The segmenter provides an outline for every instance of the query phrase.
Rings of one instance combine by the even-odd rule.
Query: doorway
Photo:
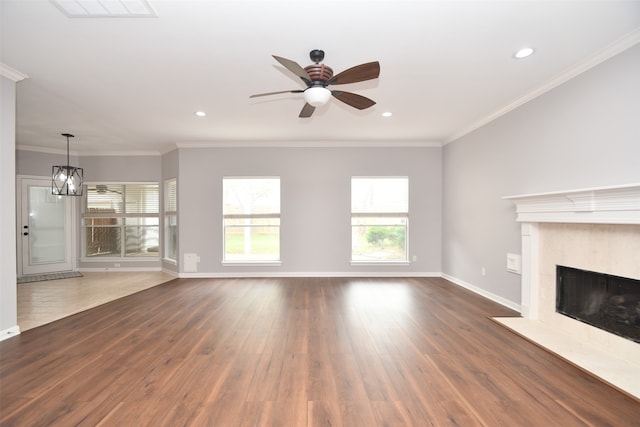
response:
[[[75,197],[58,196],[51,194],[51,182],[49,178],[33,177],[18,177],[18,240],[18,276],[59,272],[73,270],[75,266],[74,258],[75,250]]]

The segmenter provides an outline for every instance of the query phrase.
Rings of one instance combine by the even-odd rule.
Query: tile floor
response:
[[[175,277],[165,272],[83,272],[83,277],[27,283],[17,285],[17,303],[18,326],[22,332],[105,303],[171,280]]]

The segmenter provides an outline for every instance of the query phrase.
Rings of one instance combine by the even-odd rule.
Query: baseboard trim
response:
[[[162,271],[162,267],[105,267],[103,268],[81,268],[77,270],[80,272],[157,272]]]
[[[521,306],[511,301],[487,291],[478,287],[456,278],[443,273],[442,273],[441,277],[449,281],[458,286],[460,286],[473,292],[479,295],[520,313],[521,311]]]
[[[20,334],[20,330],[18,325],[15,326],[1,331],[0,332],[0,341],[16,336]]]
[[[161,271],[174,277],[179,277],[179,273],[177,271],[169,269],[163,268],[162,267]]]
[[[222,273],[186,273],[182,272],[178,274],[178,278],[257,278],[300,277],[361,277],[365,278],[386,277],[441,277],[443,273],[437,272],[406,272],[402,273],[398,272],[268,272],[244,272]]]

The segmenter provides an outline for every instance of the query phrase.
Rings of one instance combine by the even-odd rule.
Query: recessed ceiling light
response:
[[[381,116],[386,117],[391,117],[393,114],[390,112],[385,112],[381,114],[383,115]]]
[[[203,111],[196,111],[194,114],[199,117],[205,117],[206,115],[207,114]]]
[[[519,50],[514,54],[514,58],[520,59],[525,58],[531,55],[535,52],[533,48],[527,47],[526,47]]]

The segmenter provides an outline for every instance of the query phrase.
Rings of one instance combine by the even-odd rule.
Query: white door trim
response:
[[[23,228],[25,220],[23,210],[23,204],[27,195],[22,192],[23,186],[27,181],[37,182],[39,186],[51,186],[51,178],[47,177],[30,175],[16,175],[16,213],[17,259],[17,277],[25,275],[25,271],[24,264],[29,261],[24,259],[24,246],[25,240],[23,234]],[[69,207],[70,213],[68,222],[67,240],[68,238],[67,253],[69,260],[70,269],[74,271],[77,270],[77,234],[78,226],[76,221],[77,215],[77,210],[76,197],[69,197]]]

